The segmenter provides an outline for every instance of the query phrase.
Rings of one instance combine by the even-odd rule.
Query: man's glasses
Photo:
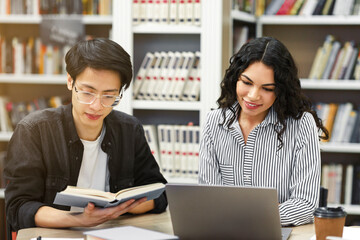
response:
[[[117,95],[110,95],[96,94],[91,92],[83,91],[77,89],[75,85],[74,84],[74,88],[76,93],[77,99],[80,103],[85,104],[90,104],[94,103],[97,98],[101,98],[100,99],[100,101],[103,107],[113,107],[119,104],[120,100],[121,100],[123,92],[123,87],[119,96]],[[98,95],[100,96],[98,97],[97,95]]]

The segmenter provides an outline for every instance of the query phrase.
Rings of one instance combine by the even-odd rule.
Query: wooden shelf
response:
[[[348,213],[346,214],[356,215],[360,215],[360,205],[353,205],[337,204],[328,204],[328,207],[335,207],[333,208],[339,207],[343,207],[346,212]]]
[[[322,152],[328,152],[345,153],[360,153],[360,144],[358,143],[320,143],[320,147]]]
[[[0,15],[0,23],[17,24],[40,24],[42,20],[42,15],[27,15],[23,14],[17,15],[13,14],[13,15],[9,14],[11,15]],[[112,23],[112,16],[94,15],[86,15],[81,17],[84,24],[99,25],[111,25]],[[79,16],[77,15],[43,15],[46,16],[50,16],[55,18],[58,17],[62,17],[66,16],[66,18],[77,17]]]
[[[231,18],[234,20],[246,22],[251,23],[256,23],[256,17],[254,15],[244,12],[236,10],[231,10]]]
[[[12,132],[0,132],[0,142],[6,142],[10,141],[11,135],[12,137]]]
[[[258,23],[265,25],[320,25],[360,25],[360,16],[267,16],[265,15],[258,18]]]
[[[188,25],[181,25],[161,24],[140,24],[142,25],[137,25],[133,26],[133,33],[138,34],[201,34],[201,28],[200,26]]]
[[[16,83],[21,84],[62,84],[60,85],[66,84],[66,79],[67,79],[66,75],[55,75],[35,74],[0,74],[0,83],[7,83],[12,84]]]
[[[301,85],[303,89],[307,89],[328,90],[360,90],[360,81],[358,80],[326,80],[306,79],[301,79]]]
[[[132,104],[133,109],[137,109],[162,110],[178,110],[183,111],[181,110],[190,111],[199,111],[201,108],[201,103],[197,101],[192,102],[180,101],[163,101],[143,100],[134,100],[133,99]]]

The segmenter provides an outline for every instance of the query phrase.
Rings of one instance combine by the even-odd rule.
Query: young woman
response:
[[[328,139],[328,133],[312,108],[312,104],[301,91],[297,68],[289,51],[280,41],[270,37],[261,37],[253,40],[244,45],[231,59],[229,67],[221,84],[221,95],[217,101],[220,108],[209,113],[204,129],[200,150],[200,161],[199,182],[203,184],[267,187],[276,188],[278,192],[279,210],[282,225],[298,225],[307,223],[312,221],[314,211],[318,204],[320,179],[320,160],[319,137]]]

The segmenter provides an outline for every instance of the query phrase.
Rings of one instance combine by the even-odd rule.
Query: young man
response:
[[[69,185],[115,192],[125,188],[158,182],[166,183],[144,137],[144,131],[139,121],[135,118],[118,111],[113,111],[113,107],[118,104],[122,96],[123,90],[129,87],[132,77],[132,67],[129,55],[116,43],[107,39],[96,39],[88,41],[80,41],[66,53],[67,87],[72,93],[72,104],[54,109],[48,109],[30,114],[17,125],[9,144],[4,174],[8,182],[5,192],[7,221],[15,231],[24,228],[39,226],[57,228],[83,226],[95,226],[127,212],[136,213],[152,212],[157,213],[164,211],[167,205],[165,192],[157,199],[149,201],[142,199],[136,201],[130,200],[115,207],[103,209],[96,208],[91,202],[81,213],[68,212],[69,208],[52,204],[56,193],[64,189]]]

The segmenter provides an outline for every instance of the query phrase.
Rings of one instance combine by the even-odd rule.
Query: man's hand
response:
[[[56,228],[77,227],[90,227],[98,225],[105,222],[109,220],[115,219],[121,215],[127,212],[145,202],[147,198],[143,198],[138,200],[129,200],[117,206],[108,208],[98,208],[92,203],[88,203],[87,207],[85,208],[83,213],[78,214],[74,214],[70,212],[66,211],[59,210],[54,208],[45,206],[40,208],[35,215],[35,224],[40,227]]]

